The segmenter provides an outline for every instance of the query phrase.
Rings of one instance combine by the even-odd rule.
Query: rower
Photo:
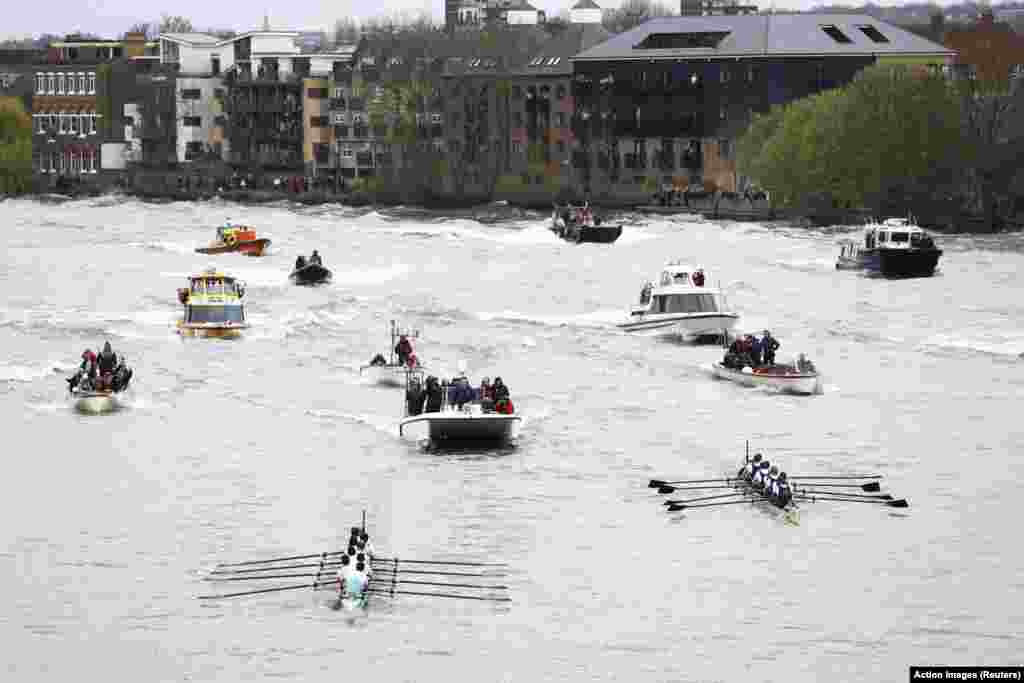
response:
[[[338,586],[339,594],[343,593],[349,576],[354,570],[350,562],[348,554],[341,557],[341,566],[337,573]]]
[[[771,467],[765,480],[764,493],[770,497],[774,497],[775,495],[776,479],[778,474],[778,470],[776,466],[771,466]]]
[[[356,558],[357,566],[361,566],[366,567],[365,572],[368,577],[372,576],[372,568],[368,567],[369,562],[364,552],[359,551]]]
[[[748,481],[752,481],[754,476],[759,468],[762,458],[762,454],[757,453],[752,460],[748,462],[747,466],[743,470],[743,476]]]
[[[777,500],[776,505],[785,506],[792,498],[793,494],[788,482],[786,472],[781,472],[776,485],[777,489],[776,498]]]
[[[360,540],[364,545],[364,552],[370,559],[372,561],[376,553],[369,539],[369,535],[364,530],[360,535]]]
[[[761,462],[759,467],[753,475],[752,483],[754,487],[760,490],[764,488],[769,470],[770,466],[769,461],[765,460]]]

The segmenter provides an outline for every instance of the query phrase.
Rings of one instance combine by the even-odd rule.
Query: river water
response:
[[[544,215],[495,206],[455,215],[323,207],[151,204],[112,197],[55,204],[11,200],[1,203],[0,408],[4,430],[0,634],[10,680],[336,680],[350,676],[383,681],[858,681],[903,680],[914,664],[1020,664],[1024,635],[1024,553],[1021,548],[1024,378],[1024,237],[942,238],[941,272],[930,280],[882,281],[833,270],[837,239],[857,230],[812,231],[769,225],[625,216],[626,230],[616,245],[569,245],[548,233]],[[212,603],[194,599],[211,588],[200,579],[216,563],[336,549],[365,508],[377,549],[404,558],[442,557],[511,563],[508,606],[421,597],[376,600],[363,617],[332,611],[326,594],[303,591]],[[804,350],[826,377],[823,395],[796,398],[715,381],[706,371],[719,349],[620,333],[613,326],[668,257],[692,260],[725,289],[745,331],[771,327],[785,359]],[[515,446],[491,452],[432,453],[413,434],[398,438],[402,391],[366,384],[358,368],[387,346],[391,318],[423,331],[416,350],[422,362],[450,374],[462,360],[473,378],[502,375],[525,422]],[[667,515],[648,478],[711,478],[736,471],[746,441],[792,474],[875,473],[910,509],[820,502],[803,506],[800,526],[787,525],[758,507],[727,506]],[[211,262],[246,281],[250,332],[240,341],[182,340],[174,332],[177,286]],[[83,349],[109,339],[136,369],[128,407],[111,416],[79,417],[67,405],[65,381]],[[274,239],[273,254],[262,259],[194,254],[225,218],[251,224]],[[336,277],[329,288],[293,288],[285,279],[296,255],[317,248]]]

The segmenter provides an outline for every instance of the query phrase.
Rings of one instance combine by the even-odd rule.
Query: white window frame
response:
[[[66,153],[60,153],[58,156],[57,172],[63,173],[65,171],[66,161]]]
[[[90,114],[91,122],[91,126],[90,135],[97,135],[97,127],[96,122],[98,117],[99,116],[95,113]]]
[[[65,94],[65,83],[66,79],[64,73],[57,73],[57,89],[56,94],[61,95]]]
[[[46,84],[46,74],[42,73],[36,73],[36,94],[45,94]]]
[[[46,94],[55,94],[55,81],[56,75],[52,72],[48,72],[46,75],[47,80],[46,87]]]
[[[68,131],[68,120],[66,112],[59,112],[58,115],[59,124],[58,125],[58,132],[61,134],[66,134]]]
[[[432,114],[431,119],[432,123],[436,124],[440,124],[442,120],[440,114],[436,113]]]
[[[96,94],[96,73],[92,72],[88,74],[88,94]]]
[[[343,99],[345,95],[344,94],[344,88],[340,87],[334,87],[334,99]]]
[[[334,125],[345,125],[345,114],[341,112],[334,112],[332,119]]]
[[[68,128],[70,134],[75,136],[79,135],[81,131],[80,126],[81,123],[78,114],[73,113],[69,115],[69,123]]]
[[[350,146],[346,146],[342,148],[342,158],[354,158],[354,152]]]
[[[84,72],[80,72],[78,75],[78,90],[80,94],[86,94],[86,76]]]

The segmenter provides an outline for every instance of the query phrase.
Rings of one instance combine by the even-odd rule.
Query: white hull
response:
[[[392,365],[374,366],[363,366],[360,371],[360,374],[372,383],[388,386],[397,387],[405,387],[406,383],[407,367],[402,365]]]
[[[757,374],[749,371],[749,367],[744,369],[748,371],[740,371],[726,367],[719,363],[714,363],[711,369],[715,377],[735,382],[750,387],[768,386],[776,389],[781,392],[805,395],[821,393],[821,387],[820,376],[816,373],[780,375]]]
[[[399,425],[400,436],[408,426],[417,423],[427,423],[430,441],[446,443],[463,441],[468,442],[502,442],[510,440],[514,435],[515,428],[521,421],[521,416],[492,413],[484,413],[468,411],[447,410],[436,413],[426,413],[405,418]]]
[[[120,407],[117,397],[113,394],[94,392],[89,392],[76,395],[74,399],[74,405],[76,410],[81,413],[95,415],[113,412]]]
[[[660,334],[678,334],[682,336],[704,336],[721,335],[724,331],[730,331],[734,329],[739,318],[737,314],[725,312],[712,313],[666,314],[653,313],[632,315],[629,321],[618,324],[619,329],[628,332],[652,332]]]

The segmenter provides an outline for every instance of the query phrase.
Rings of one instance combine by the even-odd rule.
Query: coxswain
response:
[[[321,265],[322,267],[322,260],[317,250],[314,249],[309,259],[310,264]]]
[[[357,563],[354,570],[347,575],[344,583],[342,597],[361,598],[365,592],[369,582],[369,578],[365,572],[365,565]]]
[[[764,493],[770,497],[774,496],[777,474],[778,476],[778,470],[776,466],[771,466],[769,471],[764,481]]]
[[[299,271],[306,266],[306,260],[303,255],[299,255],[296,260],[294,270]]]
[[[99,377],[99,387],[110,390],[111,386],[113,374],[117,366],[117,356],[112,350],[111,344],[107,340],[97,360],[97,366]]]

